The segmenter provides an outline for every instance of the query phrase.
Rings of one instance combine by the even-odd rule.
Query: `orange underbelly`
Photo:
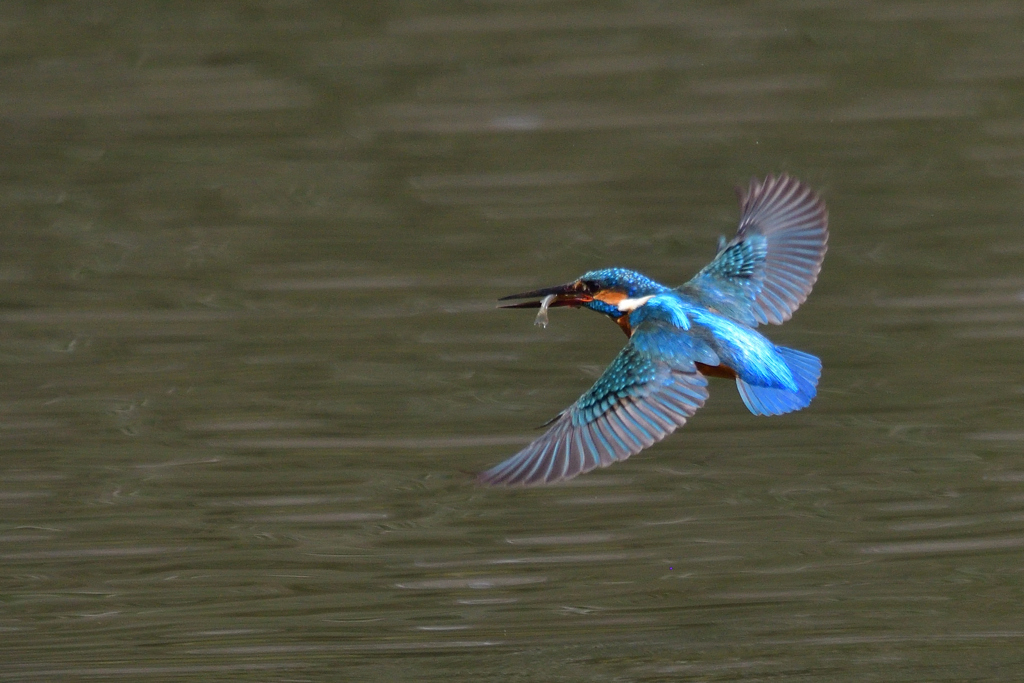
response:
[[[695,363],[697,370],[706,376],[730,379],[736,379],[738,375],[733,369],[723,365],[712,366],[697,362]]]

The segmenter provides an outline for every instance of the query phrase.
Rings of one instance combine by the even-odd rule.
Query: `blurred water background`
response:
[[[1005,1],[578,2],[537,0],[243,2],[9,3],[0,4],[0,563],[0,680],[949,681],[1014,680],[1024,662],[1024,267],[1024,3]],[[709,403],[683,430],[636,458],[560,487],[526,491],[480,490],[469,476],[511,454],[591,384],[625,341],[615,326],[588,312],[553,310],[548,329],[534,328],[530,312],[495,310],[497,296],[567,281],[596,266],[626,265],[670,284],[684,281],[713,255],[718,234],[733,234],[738,214],[733,186],[783,170],[821,190],[831,210],[831,247],[815,293],[773,340],[820,355],[826,365],[818,399],[806,412],[770,419],[749,416],[729,383],[715,381]]]

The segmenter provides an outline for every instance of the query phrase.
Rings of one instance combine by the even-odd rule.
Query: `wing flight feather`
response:
[[[741,218],[736,236],[722,247],[714,260],[678,290],[707,306],[742,323],[752,326],[766,323],[779,324],[789,319],[808,296],[818,276],[827,247],[828,231],[828,215],[825,205],[818,195],[805,184],[787,175],[769,176],[762,182],[753,178],[747,190],[741,192]]]
[[[661,358],[650,352],[650,337],[658,334],[657,326],[645,324],[634,331],[634,335],[601,377],[575,404],[561,413],[546,433],[514,456],[478,476],[478,482],[489,485],[520,486],[548,484],[573,478],[582,473],[623,460],[658,442],[684,424],[703,404],[707,397],[707,381],[690,358]],[[694,346],[696,356],[707,359],[708,350]]]

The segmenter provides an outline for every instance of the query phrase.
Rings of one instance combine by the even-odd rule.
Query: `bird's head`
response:
[[[583,307],[606,315],[616,321],[627,334],[631,333],[629,323],[629,309],[620,308],[619,304],[624,301],[657,294],[667,291],[666,287],[637,272],[621,268],[608,268],[588,272],[574,281],[561,285],[506,296],[500,300],[523,299],[532,299],[536,300],[502,305],[506,308]]]

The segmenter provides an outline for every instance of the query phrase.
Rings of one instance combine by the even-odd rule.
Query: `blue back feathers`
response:
[[[688,307],[676,293],[657,294],[631,313],[629,318],[630,326],[635,329],[648,320],[657,320],[662,321],[682,330],[689,330],[691,325],[687,313]]]

